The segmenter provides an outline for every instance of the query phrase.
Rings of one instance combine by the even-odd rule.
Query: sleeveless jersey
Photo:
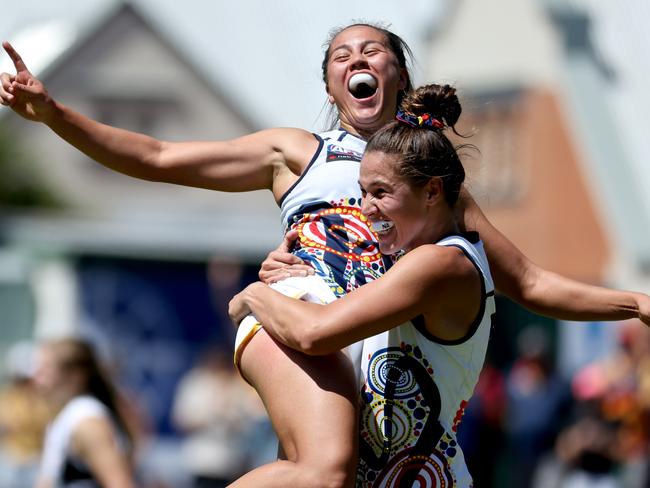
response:
[[[432,336],[426,329],[421,316],[397,327],[367,339],[363,342],[362,367],[364,384],[361,389],[360,432],[360,461],[357,476],[357,487],[471,487],[472,481],[456,438],[456,433],[468,401],[472,395],[485,359],[491,325],[491,317],[495,311],[494,288],[485,253],[476,233],[471,233],[477,240],[471,243],[461,236],[452,236],[439,241],[438,245],[459,247],[476,267],[482,277],[482,298],[480,311],[465,337],[456,341],[444,341]]]
[[[70,449],[73,433],[81,421],[91,418],[103,417],[111,418],[111,414],[105,405],[94,397],[83,395],[75,398],[68,402],[47,429],[41,464],[41,476],[53,481],[55,486],[81,488],[99,488],[99,484],[94,479],[87,465],[72,455]]]
[[[299,179],[283,196],[280,203],[282,219],[286,229],[297,229],[299,238],[295,254],[313,266],[317,275],[325,280],[337,297],[382,275],[390,261],[380,254],[374,233],[370,230],[367,220],[360,212],[361,194],[358,184],[360,162],[367,142],[343,130],[334,130],[314,135],[320,144],[310,162]]]

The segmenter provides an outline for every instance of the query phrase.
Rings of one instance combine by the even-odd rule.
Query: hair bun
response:
[[[426,114],[441,121],[447,126],[453,128],[457,122],[461,114],[462,109],[456,93],[456,89],[449,85],[430,84],[422,86],[409,93],[404,99],[401,106],[402,110],[418,116]]]

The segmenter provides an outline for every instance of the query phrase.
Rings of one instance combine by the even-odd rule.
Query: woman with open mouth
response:
[[[338,112],[339,128],[317,134],[294,128],[268,129],[230,141],[168,142],[101,124],[55,101],[8,42],[3,45],[15,64],[16,74],[0,73],[0,102],[28,120],[45,123],[63,139],[98,162],[114,170],[143,179],[225,191],[270,190],[279,206],[285,228],[299,234],[299,245],[289,259],[301,263],[292,268],[282,261],[267,261],[263,272],[272,279],[294,275],[283,281],[283,292],[295,295],[307,294],[314,300],[327,303],[381,276],[387,267],[367,218],[361,212],[361,195],[358,187],[359,163],[366,146],[366,139],[393,119],[403,97],[412,87],[406,61],[407,46],[397,35],[383,28],[365,24],[354,24],[332,33],[322,65],[328,99]],[[361,374],[361,343],[347,348],[353,365],[342,352],[316,357],[276,343],[252,316],[240,326],[236,359],[243,374],[255,387],[264,400],[287,458],[249,473],[238,486],[350,486],[356,467],[356,425],[355,414],[358,393],[355,375]],[[506,295],[532,309],[555,317],[590,320],[619,319],[641,316],[647,319],[648,299],[646,295],[610,291],[573,282],[536,267],[488,222],[469,195],[463,191],[455,208],[460,227],[480,231],[493,266],[497,287]],[[261,363],[267,366],[259,375],[252,374]]]
[[[494,287],[485,253],[476,233],[462,235],[453,213],[465,174],[457,152],[443,131],[454,126],[461,109],[453,87],[428,84],[407,97],[396,119],[370,137],[361,165],[359,180],[363,197],[362,212],[377,230],[380,251],[387,255],[406,252],[384,276],[325,306],[294,300],[261,283],[254,283],[231,300],[230,311],[234,321],[252,312],[275,339],[290,347],[308,348],[309,353],[328,355],[363,339],[363,385],[361,389],[360,461],[357,477],[357,487],[390,487],[435,486],[469,487],[473,484],[455,435],[464,408],[473,393],[485,357],[494,309]]]

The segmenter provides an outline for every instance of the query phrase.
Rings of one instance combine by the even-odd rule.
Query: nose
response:
[[[361,205],[361,210],[362,214],[366,217],[373,215],[376,211],[376,207],[374,204],[374,197],[367,195],[362,198]]]
[[[367,69],[369,65],[365,56],[361,51],[357,51],[352,53],[350,65],[350,68],[354,70],[363,69]]]

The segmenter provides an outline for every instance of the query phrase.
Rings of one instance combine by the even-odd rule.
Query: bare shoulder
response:
[[[460,248],[453,246],[448,246],[433,244],[425,244],[418,247],[407,253],[397,261],[396,266],[404,266],[422,268],[423,270],[432,269],[444,269],[448,268],[452,269],[469,267],[470,270],[474,268],[471,262]]]
[[[241,141],[245,143],[252,142],[253,137],[256,143],[261,143],[279,155],[286,166],[295,174],[300,174],[309,162],[319,146],[319,142],[313,133],[303,129],[297,128],[284,128],[278,128],[266,129],[241,138]]]
[[[479,276],[476,268],[462,250],[454,246],[444,246],[433,244],[426,244],[418,247],[404,255],[391,270],[397,272],[410,275],[412,278],[433,284],[439,284],[443,281],[461,283],[474,280]]]
[[[293,128],[279,128],[274,129],[276,136],[283,144],[282,150],[285,155],[288,166],[293,170],[301,173],[312,158],[319,146],[319,142],[313,133],[303,129]]]
[[[458,247],[431,244],[421,246],[408,253],[398,264],[410,257],[406,263],[411,271],[410,279],[420,284],[422,309],[427,329],[438,337],[450,340],[454,340],[464,336],[479,310],[482,293],[482,278],[479,271],[467,255]]]
[[[114,427],[109,418],[101,416],[92,416],[80,421],[73,433],[73,444],[78,450],[82,452],[92,446],[96,446],[99,442],[103,443],[108,442],[112,443],[116,442],[116,432]]]
[[[318,142],[314,134],[304,129],[296,128],[280,127],[282,128],[272,128],[262,130],[241,138],[242,140],[252,138],[266,141],[271,145],[286,152],[292,148],[303,146],[317,146]]]

